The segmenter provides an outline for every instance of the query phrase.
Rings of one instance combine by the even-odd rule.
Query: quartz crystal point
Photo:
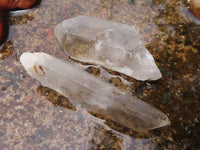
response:
[[[101,65],[105,67],[119,72],[125,74],[138,80],[156,80],[162,77],[160,72],[155,63],[154,59],[147,49],[144,46],[141,38],[133,26],[104,20],[90,17],[86,16],[79,16],[74,18],[68,19],[57,25],[54,32],[59,42],[70,57],[78,60],[83,62],[92,63],[97,65]]]
[[[42,85],[53,89],[71,100],[80,104],[84,107],[90,112],[93,112],[102,116],[105,116],[106,119],[114,121],[124,126],[128,127],[137,131],[143,131],[161,127],[169,124],[170,123],[167,116],[163,113],[157,109],[146,103],[134,97],[127,93],[123,92],[117,88],[80,69],[67,62],[62,61],[54,57],[44,53],[29,53],[27,52],[22,54],[20,58],[21,63],[22,63],[29,75],[38,80],[42,83]]]

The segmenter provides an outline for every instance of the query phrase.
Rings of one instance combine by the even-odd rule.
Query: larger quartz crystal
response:
[[[90,17],[86,16],[79,16],[74,18],[68,19],[57,25],[55,29],[55,34],[58,40],[65,50],[69,56],[80,61],[104,66],[105,67],[122,73],[134,78],[138,80],[157,80],[162,76],[159,70],[156,65],[154,60],[152,56],[149,52],[144,46],[141,38],[133,26],[128,25],[104,20]]]
[[[126,93],[121,91],[115,87],[109,84],[102,81],[96,77],[78,68],[67,62],[62,61],[56,58],[44,53],[30,53],[26,52],[21,55],[20,60],[23,65],[27,71],[29,75],[38,80],[45,86],[51,88],[68,98],[80,104],[86,108],[90,112],[103,116],[107,119],[118,123],[124,126],[128,127],[137,131],[142,131],[149,130],[167,125],[170,123],[167,116],[163,113],[157,109],[146,103]]]

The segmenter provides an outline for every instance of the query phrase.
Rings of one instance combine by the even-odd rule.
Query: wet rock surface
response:
[[[1,149],[38,149],[107,149],[111,148],[129,150],[136,149],[199,149],[200,133],[200,113],[199,115],[200,105],[199,97],[200,85],[199,54],[200,28],[198,24],[187,20],[186,16],[180,11],[180,8],[188,9],[186,1],[172,0],[162,1],[158,0],[146,1],[137,0],[133,1],[125,0],[99,0],[95,1],[91,0],[86,1],[80,0],[62,0],[58,1],[52,0],[44,0],[41,4],[39,8],[35,7],[26,13],[34,19],[25,23],[26,17],[13,17],[10,27],[10,34],[8,38],[13,43],[14,53],[9,57],[0,61],[0,115],[1,119],[0,124],[1,129],[0,131]],[[75,111],[57,106],[50,102],[45,96],[41,96],[37,91],[40,83],[30,77],[25,71],[17,58],[24,52],[35,52],[42,51],[62,59],[74,62],[67,58],[64,52],[54,36],[53,30],[57,24],[66,19],[81,15],[86,15],[131,25],[135,26],[139,30],[145,45],[154,58],[157,65],[163,76],[159,81],[138,81],[124,75],[105,68],[88,64],[84,64],[83,68],[91,73],[123,90],[128,90],[133,95],[152,105],[167,114],[171,122],[171,126],[158,129],[144,133],[137,132],[119,125],[113,122],[107,122],[107,126],[99,119],[87,113],[87,111],[77,105]],[[54,96],[55,90],[51,96],[56,100],[59,94]],[[40,92],[46,90],[42,88]]]
[[[2,60],[9,56],[13,54],[13,50],[12,43],[9,41],[4,44],[4,45],[0,47],[0,60]]]

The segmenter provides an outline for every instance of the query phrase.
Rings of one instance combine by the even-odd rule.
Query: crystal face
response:
[[[54,57],[44,53],[30,53],[26,52],[21,55],[20,61],[25,68],[29,75],[41,82],[41,84],[52,89],[53,89],[71,100],[80,104],[86,108],[89,112],[93,112],[105,116],[105,118],[116,122],[122,125],[137,131],[144,131],[153,129],[161,127],[169,124],[170,122],[167,116],[159,110],[148,104],[113,86],[109,84],[104,82],[96,77],[67,62],[62,61]]]
[[[145,47],[140,36],[137,32],[133,26],[104,20],[90,17],[86,16],[79,16],[74,18],[68,19],[57,25],[55,29],[55,34],[59,42],[69,56],[80,61],[94,64],[103,66],[112,70],[125,74],[138,80],[156,80],[162,77],[161,73],[156,65],[153,57]]]

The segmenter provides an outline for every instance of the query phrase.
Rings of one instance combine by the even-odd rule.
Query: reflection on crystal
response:
[[[55,34],[58,40],[65,50],[69,56],[80,61],[101,65],[105,67],[122,73],[132,77],[139,80],[155,80],[160,79],[162,75],[157,67],[153,58],[149,51],[145,48],[139,35],[133,27],[129,25],[112,22],[100,19],[83,16],[79,16],[74,18],[68,19],[57,25],[55,29]]]
[[[86,108],[90,113],[93,112],[101,115],[122,125],[137,131],[142,131],[149,130],[167,125],[170,123],[167,116],[163,113],[157,109],[146,103],[126,93],[121,91],[115,87],[98,79],[98,78],[87,73],[67,62],[64,62],[54,57],[44,53],[30,53],[26,52],[28,53],[23,53],[20,59],[21,62],[29,74],[34,78],[38,80],[45,86],[55,90],[59,93],[72,100],[80,104]]]

